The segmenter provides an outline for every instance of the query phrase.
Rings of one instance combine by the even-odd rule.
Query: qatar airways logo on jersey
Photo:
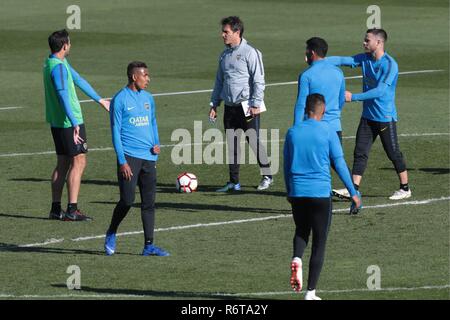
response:
[[[131,117],[129,120],[130,124],[134,125],[136,127],[149,126],[149,120],[148,116],[137,116],[135,117]]]

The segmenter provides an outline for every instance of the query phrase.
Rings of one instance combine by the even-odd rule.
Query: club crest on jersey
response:
[[[238,54],[236,57],[237,60],[240,60],[242,56],[240,55],[242,54]]]
[[[150,104],[146,102],[145,104],[144,102],[144,108],[147,110],[151,109],[150,108]]]

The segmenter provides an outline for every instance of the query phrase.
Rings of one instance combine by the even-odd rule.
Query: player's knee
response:
[[[119,203],[118,204],[122,209],[129,210],[132,206],[134,203],[134,197],[127,197],[129,198],[124,198],[120,199]]]
[[[79,169],[79,170],[83,170],[86,167],[87,161],[85,154],[80,154],[74,157],[73,156],[72,165],[73,167]]]

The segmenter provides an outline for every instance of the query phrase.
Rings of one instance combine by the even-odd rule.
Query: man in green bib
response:
[[[80,76],[69,64],[66,58],[69,54],[71,44],[67,30],[61,30],[53,33],[49,36],[48,41],[51,53],[44,63],[43,74],[45,92],[46,120],[50,125],[57,156],[57,163],[52,175],[52,205],[49,218],[67,221],[82,221],[93,220],[80,212],[77,206],[78,197],[82,175],[86,164],[87,143],[86,134],[81,107],[75,90],[75,86],[79,87],[82,91],[108,111],[110,102],[100,97],[84,78]],[[62,191],[67,178],[68,204],[66,213],[62,210],[61,203]]]

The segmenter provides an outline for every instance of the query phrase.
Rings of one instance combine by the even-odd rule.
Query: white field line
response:
[[[0,111],[8,110],[19,109],[20,109],[25,107],[0,107]]]
[[[17,157],[23,156],[46,155],[51,155],[55,154],[55,151],[43,151],[41,152],[17,153],[10,153],[0,154],[0,158]],[[204,142],[200,143],[180,144],[164,144],[159,147],[164,148],[172,147],[176,146],[181,147],[201,145],[210,145],[208,144],[217,145],[222,145],[226,143],[223,141],[221,142]],[[417,137],[438,136],[446,136],[450,135],[450,133],[406,133],[402,134],[398,134],[399,137]],[[115,150],[111,147],[101,147],[97,148],[90,148],[89,150],[90,152],[95,151],[110,151]],[[280,139],[276,140],[271,140],[267,141],[262,139],[262,142],[283,142],[285,139]],[[344,136],[343,139],[355,139],[357,136]]]
[[[208,93],[214,91],[211,89],[202,89],[204,90],[184,91],[177,92],[161,93],[157,93],[153,94],[154,97],[161,96],[166,96],[185,95],[189,94]],[[438,70],[421,70],[413,71],[399,72],[399,75],[407,75],[414,74],[431,73],[442,72],[445,70],[441,69],[436,69]],[[266,87],[275,86],[291,85],[298,84],[298,82],[296,81],[291,81],[289,82],[285,82],[266,84]],[[363,77],[360,75],[358,76],[345,77],[346,80],[355,79],[359,79]],[[82,103],[93,102],[92,98],[87,100],[81,100],[80,103]],[[110,98],[105,98],[108,99],[112,99]]]
[[[67,298],[135,298],[149,297],[152,295],[140,294],[74,294],[38,295],[18,295],[1,293],[0,298],[22,298],[24,299]],[[386,292],[409,291],[432,290],[441,290],[450,288],[450,285],[441,285],[437,286],[430,286],[408,287],[391,287],[372,290],[365,288],[346,289],[338,290],[317,290],[317,293],[339,294],[357,292]],[[264,292],[242,293],[217,293],[193,292],[193,296],[201,294],[202,295],[209,295],[212,297],[231,297],[262,296],[285,295],[297,295],[299,294],[292,291],[276,291],[272,292]],[[82,286],[81,291],[82,293]]]
[[[155,232],[171,231],[198,228],[220,226],[224,225],[237,224],[251,222],[255,222],[278,219],[281,218],[287,218],[292,217],[288,211],[285,215],[278,215],[256,218],[236,220],[207,223],[201,223],[189,225],[176,226],[164,228],[159,228],[155,229]],[[443,197],[439,198],[435,198],[423,200],[409,201],[395,203],[391,203],[368,206],[364,206],[363,209],[362,214],[364,214],[364,210],[382,208],[399,206],[410,205],[419,205],[428,204],[434,202],[450,200],[450,197]],[[20,245],[19,247],[38,247],[63,242],[65,238],[58,239],[52,238],[45,241],[45,242]],[[85,241],[104,238],[106,236],[104,235],[89,236],[76,238],[69,240],[74,242]],[[124,236],[141,234],[144,232],[142,231],[136,231],[120,233],[117,233],[117,236]],[[348,208],[333,210],[333,213],[344,212],[349,212]]]
[[[316,293],[327,293],[336,294],[358,292],[383,292],[408,291],[427,290],[446,289],[450,288],[450,285],[446,284],[448,285],[432,286],[408,287],[394,287],[382,288],[373,290],[366,288],[345,289],[339,290],[322,290],[318,289]],[[214,295],[227,297],[227,296],[231,297],[236,296],[263,296],[282,295],[291,294],[295,295],[298,294],[292,291],[285,291],[265,292],[243,293],[235,293],[231,294],[223,293],[212,294]]]

